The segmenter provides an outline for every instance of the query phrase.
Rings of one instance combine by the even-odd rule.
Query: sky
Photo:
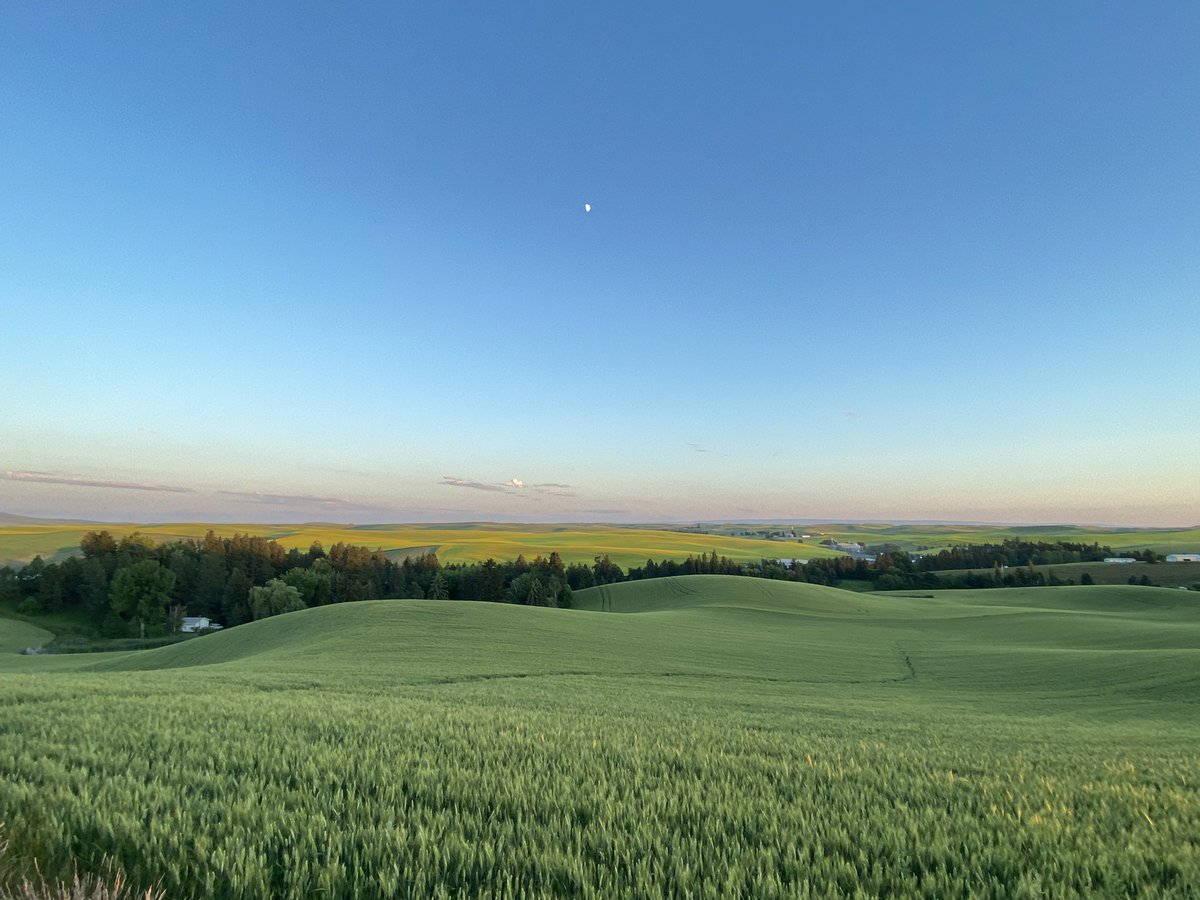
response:
[[[1193,525],[1200,523],[1200,71],[1197,3],[521,4],[155,3],[6,3],[0,64],[0,513],[113,521],[674,521],[793,518]]]

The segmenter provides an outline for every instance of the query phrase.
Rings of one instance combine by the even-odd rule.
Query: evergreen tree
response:
[[[504,577],[501,569],[494,559],[489,558],[481,566],[482,573],[480,589],[480,599],[489,602],[498,602],[504,600]]]
[[[230,573],[223,592],[222,605],[226,625],[237,625],[249,621],[251,617],[248,600],[250,589],[254,586],[252,580],[239,568],[234,568]]]
[[[41,609],[46,612],[58,612],[62,610],[64,605],[64,581],[62,572],[59,566],[55,564],[47,565],[38,581],[37,599]]]
[[[102,620],[109,610],[108,591],[109,591],[108,576],[104,565],[100,558],[85,558],[82,564],[79,585],[77,589],[80,604],[95,621]]]
[[[195,578],[195,588],[188,604],[195,614],[215,618],[223,614],[223,604],[228,576],[224,554],[208,552],[202,549],[200,559]]]

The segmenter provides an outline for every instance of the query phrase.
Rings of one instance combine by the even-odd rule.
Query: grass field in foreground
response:
[[[171,897],[742,896],[926,895],[948,897],[1192,895],[1200,888],[1200,715],[1200,605],[1185,591],[1128,587],[1054,588],[864,596],[816,586],[710,576],[619,584],[575,594],[581,611],[433,601],[379,601],[313,609],[261,621],[159,650],[85,657],[0,657],[0,811],[16,852],[54,874],[112,859],[139,883],[160,882]]]
[[[239,532],[273,538],[285,547],[306,549],[316,540],[328,547],[339,541],[385,551],[395,556],[435,552],[443,562],[455,563],[513,559],[522,554],[529,558],[558,551],[565,562],[591,563],[595,556],[606,554],[624,568],[645,563],[648,558],[682,560],[689,556],[715,552],[737,560],[756,561],[765,558],[826,558],[840,554],[818,545],[681,533],[661,529],[605,525],[512,525],[481,523],[423,525],[358,526],[321,524],[277,525],[180,523],[147,525],[82,525],[0,524],[0,565],[27,562],[39,553],[49,562],[77,552],[80,540],[88,531],[106,529],[118,538],[138,530],[159,542],[188,538],[202,538],[210,528],[223,537]]]

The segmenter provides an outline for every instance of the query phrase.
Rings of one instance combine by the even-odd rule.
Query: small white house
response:
[[[1200,554],[1185,554],[1170,554],[1165,557],[1166,562],[1200,562]]]
[[[1123,557],[1108,557],[1103,559],[1103,562],[1107,564],[1129,564],[1138,562],[1135,558]]]
[[[181,622],[180,631],[184,633],[193,633],[205,630],[219,630],[223,628],[220,624],[212,623],[208,617],[183,617]]]

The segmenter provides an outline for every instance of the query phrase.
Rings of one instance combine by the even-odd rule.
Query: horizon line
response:
[[[169,519],[149,521],[135,521],[120,519],[34,516],[0,512],[0,526],[25,524],[110,525],[145,527],[187,524],[210,524],[215,526],[248,525],[278,528],[289,527],[335,526],[348,528],[411,527],[445,525],[492,525],[505,526],[528,525],[605,525],[626,527],[671,525],[697,527],[708,525],[860,525],[993,527],[1026,528],[1086,528],[1141,531],[1177,531],[1200,530],[1200,524],[1182,525],[1142,525],[1054,520],[1030,521],[948,519],[818,518],[760,518],[718,517],[694,519],[634,519],[596,520],[567,518],[538,521],[488,519],[482,518],[404,520],[372,522],[313,520],[278,522],[254,522],[243,519]]]

